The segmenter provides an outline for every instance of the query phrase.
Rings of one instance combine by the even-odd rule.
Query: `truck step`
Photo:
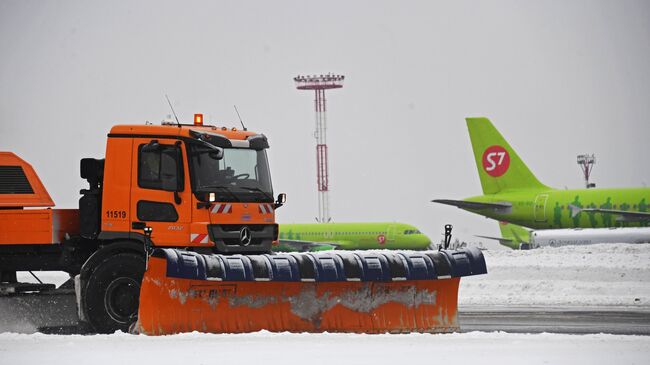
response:
[[[41,292],[55,289],[55,284],[31,283],[2,283],[0,286],[0,296],[6,296],[15,294],[35,292]]]

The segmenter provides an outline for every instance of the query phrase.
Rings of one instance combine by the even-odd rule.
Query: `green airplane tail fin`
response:
[[[478,117],[476,118],[466,118],[466,120],[481,183],[484,194],[495,194],[504,190],[529,189],[549,189],[539,181],[524,163],[515,151],[487,118]]]

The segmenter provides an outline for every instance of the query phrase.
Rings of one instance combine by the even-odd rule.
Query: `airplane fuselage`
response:
[[[615,243],[619,242],[632,243],[650,243],[650,227],[619,227],[615,228],[585,228],[563,229],[553,229],[532,231],[530,234],[530,246],[534,248],[541,247],[556,247],[572,245],[585,245],[601,243]]]
[[[289,240],[332,243],[339,249],[353,250],[358,249],[401,249],[424,250],[431,244],[431,240],[412,225],[392,222],[384,223],[376,223],[324,223],[302,224],[280,224],[279,240]]]
[[[533,229],[586,228],[631,227],[648,226],[648,222],[619,222],[615,214],[595,212],[581,212],[573,216],[569,205],[581,208],[595,208],[626,211],[650,212],[650,188],[622,188],[620,189],[587,189],[565,190],[550,189],[538,190],[518,190],[504,191],[496,194],[477,196],[464,199],[465,201],[487,203],[499,203],[504,202],[512,204],[512,209],[498,211],[487,209],[465,209],[471,212],[502,221],[506,221]]]

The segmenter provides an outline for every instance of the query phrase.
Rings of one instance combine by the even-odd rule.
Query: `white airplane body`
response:
[[[532,247],[544,247],[549,246],[554,247],[570,245],[584,245],[602,243],[650,243],[650,227],[619,227],[615,228],[589,228],[537,230],[530,233],[530,243]]]

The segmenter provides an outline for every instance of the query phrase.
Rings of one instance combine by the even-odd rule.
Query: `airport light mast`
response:
[[[317,171],[317,183],[319,199],[319,214],[316,220],[321,223],[326,223],[331,221],[329,210],[329,184],[326,131],[327,129],[326,106],[325,90],[343,88],[344,75],[338,75],[328,74],[326,75],[300,76],[294,77],[294,81],[298,90],[314,90],[315,94],[315,131],[314,136],[317,142],[316,147]]]
[[[595,188],[595,183],[590,183],[589,180],[591,173],[593,169],[593,165],[595,164],[595,154],[587,155],[589,154],[577,155],[577,163],[582,169],[585,181],[585,185],[587,189],[591,188]]]

